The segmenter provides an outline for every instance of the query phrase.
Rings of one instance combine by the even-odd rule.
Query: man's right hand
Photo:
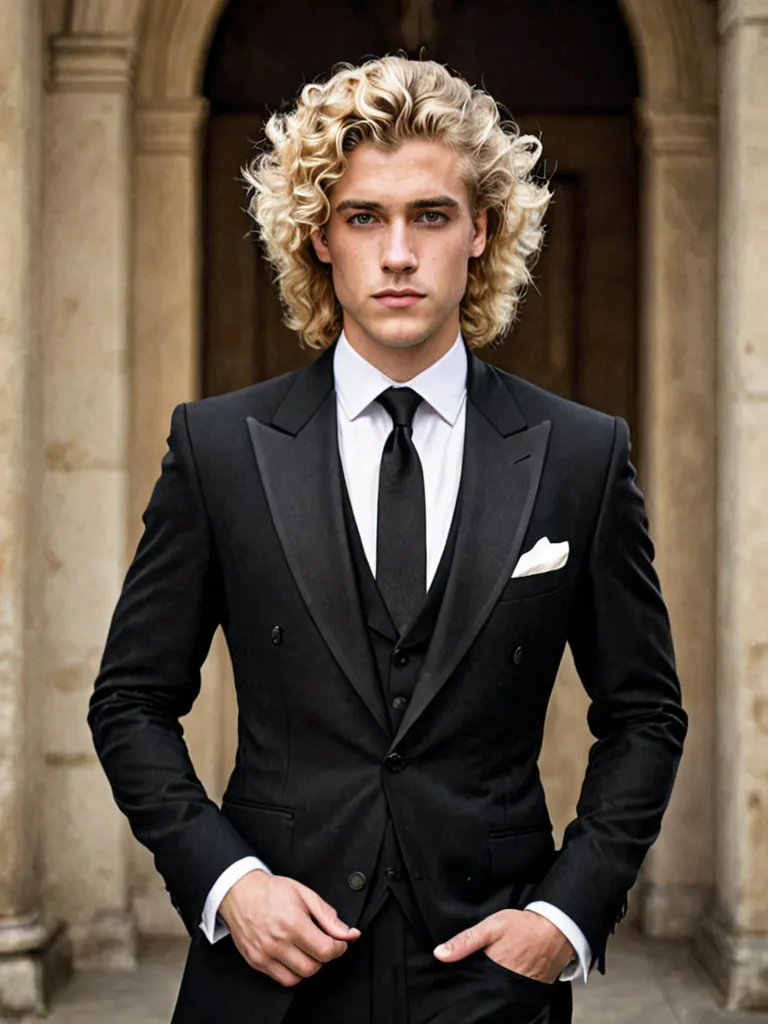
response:
[[[359,929],[349,927],[339,920],[335,910],[310,888],[288,877],[271,875],[257,868],[243,876],[227,893],[220,904],[219,913],[229,927],[234,943],[250,966],[265,973],[284,986],[289,987],[318,972],[323,964],[340,956],[346,951],[348,942],[360,937]]]

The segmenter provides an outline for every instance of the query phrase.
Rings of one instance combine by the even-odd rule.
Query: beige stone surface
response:
[[[560,843],[565,826],[575,817],[577,800],[586,767],[589,748],[594,740],[585,724],[589,701],[576,671],[570,649],[566,647],[548,709],[545,734],[539,765],[556,841]]]
[[[52,43],[51,86],[46,98],[45,149],[45,205],[43,386],[44,390],[45,630],[44,653],[47,681],[45,713],[46,794],[44,880],[47,906],[70,922],[75,960],[81,964],[96,957],[105,914],[125,914],[128,899],[125,827],[96,759],[85,716],[109,620],[124,575],[126,535],[130,220],[129,215],[131,45],[125,36],[89,34],[84,28],[56,38]],[[132,925],[125,930],[125,958],[132,960]],[[114,950],[114,932],[105,937],[105,947]],[[71,14],[77,21],[82,5],[75,5]]]
[[[748,0],[733,0],[722,5],[720,22],[722,68],[719,358],[718,623],[718,788],[717,898],[714,912],[696,943],[703,960],[718,974],[732,1008],[768,1007],[768,755],[768,520],[765,513],[768,489],[765,454],[768,435],[768,302],[765,268],[768,263],[768,6]]]
[[[56,907],[57,913],[71,924],[85,925],[106,908],[123,909],[119,901],[123,898],[122,881],[116,870],[113,851],[123,845],[126,826],[123,817],[114,813],[110,805],[111,793],[105,776],[95,755],[79,757],[65,756],[49,759],[44,806],[45,833],[52,839],[46,847],[45,866],[45,892],[47,905]]]
[[[157,475],[169,430],[171,411],[176,404],[199,397],[200,298],[199,205],[199,145],[205,103],[197,97],[184,103],[176,101],[138,108],[135,117],[135,160],[132,292],[130,459],[131,479],[130,540],[137,538],[141,528],[140,518]]]
[[[768,532],[765,521],[768,481],[765,471],[765,447],[768,436],[768,402],[748,396],[737,397],[723,413],[729,419],[726,429],[728,466],[720,506],[722,530],[720,623],[719,766],[718,807],[719,814],[718,881],[718,908],[723,918],[739,931],[768,938],[768,876],[764,868],[768,860],[768,588]]]
[[[37,270],[39,266],[41,165],[40,148],[42,71],[37,2],[0,4],[0,195],[0,397],[0,930],[37,911],[40,823],[28,810],[35,798],[41,770],[39,751],[40,616],[39,525],[41,470],[39,459],[41,403]]]
[[[49,465],[46,480],[46,586],[45,599],[47,625],[45,635],[48,685],[44,707],[45,748],[48,758],[66,755],[95,755],[86,719],[87,704],[97,671],[115,599],[116,583],[124,571],[124,533],[120,525],[125,514],[126,484],[125,472],[117,468],[105,468],[98,471],[53,470]]]
[[[716,123],[713,116],[692,110],[670,114],[645,105],[645,249],[643,261],[646,298],[643,311],[642,404],[644,426],[643,475],[651,533],[656,547],[656,564],[671,619],[678,670],[691,727],[673,795],[660,838],[649,854],[643,876],[648,892],[663,888],[667,904],[677,885],[710,887],[713,879],[713,712],[715,645],[715,404],[716,158]],[[685,897],[672,913],[646,915],[645,926],[659,935],[691,934],[701,909]],[[688,909],[695,915],[686,921],[683,910]]]

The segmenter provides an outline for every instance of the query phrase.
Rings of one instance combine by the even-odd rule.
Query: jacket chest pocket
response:
[[[508,579],[498,599],[498,603],[510,602],[530,597],[538,597],[557,593],[564,590],[566,580],[565,571],[561,569]]]

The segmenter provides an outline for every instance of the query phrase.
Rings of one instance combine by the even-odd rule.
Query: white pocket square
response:
[[[522,577],[555,570],[562,568],[567,562],[569,551],[569,541],[551,543],[547,537],[543,537],[528,551],[521,555],[510,578]]]

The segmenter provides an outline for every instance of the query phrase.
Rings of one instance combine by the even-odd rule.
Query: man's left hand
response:
[[[532,911],[506,909],[493,914],[454,936],[434,950],[435,957],[444,962],[458,961],[479,950],[484,950],[486,955],[511,971],[548,983],[554,983],[574,953],[573,947],[558,928],[542,916]]]

